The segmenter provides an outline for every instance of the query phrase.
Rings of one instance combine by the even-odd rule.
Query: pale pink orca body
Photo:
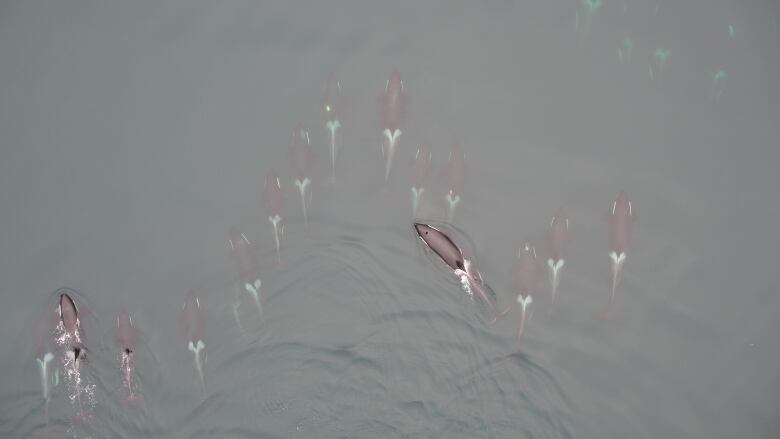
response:
[[[521,315],[518,327],[517,338],[519,342],[525,331],[527,320],[530,319],[530,306],[533,302],[533,296],[537,293],[538,278],[540,267],[537,261],[535,248],[526,242],[518,251],[518,258],[514,265],[513,270],[515,287],[518,293],[517,300],[521,307]]]
[[[65,341],[66,346],[73,350],[73,355],[75,359],[79,359],[83,353],[83,346],[81,325],[76,304],[67,292],[60,293],[59,309],[60,321],[66,336]]]
[[[331,164],[331,182],[336,183],[336,163],[338,152],[340,148],[340,131],[343,121],[343,99],[341,85],[335,75],[331,74],[326,81],[325,86],[325,92],[323,108],[325,116],[325,126],[329,140]]]
[[[634,219],[631,203],[625,191],[621,191],[613,203],[609,217],[608,225],[609,241],[609,255],[611,274],[611,291],[609,303],[609,310],[612,309],[619,277],[626,260],[627,250],[631,235],[632,224]]]
[[[415,223],[414,227],[419,237],[453,272],[458,278],[465,291],[471,295],[476,294],[488,307],[494,316],[492,323],[507,314],[511,308],[499,313],[496,305],[485,290],[485,286],[481,276],[474,266],[471,260],[465,258],[461,250],[448,236],[438,229],[427,224]]]
[[[59,312],[59,306],[55,308],[47,306],[39,323],[37,336],[35,357],[39,370],[40,379],[41,383],[42,397],[44,401],[44,410],[46,422],[48,423],[48,410],[51,397],[52,388],[59,384],[59,371],[54,362],[56,350],[54,344],[54,340],[55,332],[60,321]]]
[[[423,143],[417,151],[413,165],[412,174],[412,211],[413,217],[416,216],[428,179],[432,169],[432,153],[430,145]]]
[[[406,102],[406,97],[400,73],[394,69],[386,83],[385,91],[382,97],[382,141],[381,146],[383,157],[385,161],[385,172],[386,180],[388,180],[396,150],[400,141],[405,114]]]
[[[283,222],[282,211],[284,207],[284,197],[281,187],[281,183],[279,178],[275,171],[269,170],[265,178],[264,185],[264,206],[265,212],[268,216],[268,220],[271,225],[278,261],[281,262],[280,246],[281,242],[281,237],[283,233]]]
[[[547,241],[549,252],[549,257],[547,261],[548,278],[551,286],[551,303],[555,303],[557,292],[560,282],[561,271],[565,263],[566,252],[570,238],[569,225],[569,220],[562,208],[558,208],[551,219],[547,234]]]
[[[194,289],[190,289],[187,293],[182,308],[182,315],[187,346],[188,350],[193,354],[195,367],[202,387],[202,393],[204,400],[206,395],[206,384],[204,370],[207,358],[205,348],[204,336],[205,334],[205,312],[201,307],[199,300]]]
[[[454,144],[450,154],[446,166],[443,171],[443,177],[446,189],[445,200],[447,203],[448,221],[452,222],[456,208],[461,203],[461,194],[464,186],[466,170],[465,153],[460,144]]]
[[[126,310],[122,310],[117,317],[117,338],[120,348],[120,368],[124,381],[124,385],[128,393],[126,402],[134,404],[143,402],[141,396],[136,392],[135,373],[135,361],[137,333],[131,316]]]
[[[301,200],[302,212],[305,224],[308,226],[308,207],[311,201],[311,164],[313,157],[310,144],[309,133],[302,124],[298,124],[293,132],[289,150],[292,167],[294,182],[298,190]]]
[[[238,309],[241,302],[241,296],[246,295],[250,297],[256,308],[258,316],[262,319],[262,306],[261,302],[260,291],[262,284],[260,277],[258,260],[254,249],[245,234],[240,232],[235,226],[231,226],[229,230],[229,238],[228,242],[237,277],[238,293],[233,305],[234,316],[239,327],[242,328]]]
[[[93,385],[88,384],[83,373],[83,367],[86,356],[86,351],[84,343],[84,335],[77,305],[71,296],[71,290],[62,289],[57,292],[59,299],[59,304],[58,308],[59,320],[56,332],[56,342],[64,352],[62,363],[65,381],[69,388],[69,399],[76,404],[77,418],[83,421],[89,421],[92,415],[86,411],[82,398],[82,392],[90,399],[93,395]]]

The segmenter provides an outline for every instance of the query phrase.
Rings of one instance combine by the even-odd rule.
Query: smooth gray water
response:
[[[518,2],[398,2],[5,1],[0,4],[0,414],[1,437],[377,437],[774,438],[780,436],[778,232],[779,10],[776,1],[609,0],[587,21],[577,0]],[[422,249],[411,228],[409,173],[418,144],[431,142],[437,175],[455,141],[467,152],[467,182],[453,224],[503,308],[514,303],[510,268],[525,239],[544,249],[543,234],[556,207],[564,206],[571,220],[572,240],[555,308],[550,307],[547,284],[543,281],[520,353],[515,338],[518,312],[490,327],[480,304],[464,295],[456,279]],[[57,288],[69,285],[81,294],[89,359],[86,373],[95,385],[92,423],[79,424],[62,385],[54,387],[47,426],[35,355],[38,319]],[[241,334],[230,311],[233,271],[227,245],[228,228],[235,223],[260,249],[264,324]],[[607,212],[619,190],[627,190],[637,216],[612,319],[599,319],[608,299]],[[383,182],[378,98],[393,67],[400,70],[409,100],[407,121],[389,184]],[[144,405],[128,407],[119,402],[122,384],[113,331],[120,308],[127,307],[144,336],[139,343],[137,368]],[[198,376],[176,320],[187,290],[195,287],[206,310],[207,398],[201,402]],[[316,155],[309,229],[304,227],[286,153],[296,122],[308,126]],[[336,186],[328,185],[329,159],[321,108],[321,86],[330,71],[339,77],[347,103]],[[271,167],[281,173],[287,220],[279,266],[261,201],[264,175]],[[443,192],[432,190],[419,215],[442,220]],[[634,41],[630,62],[620,63],[619,50],[626,36]],[[671,51],[661,73],[652,53],[659,48]],[[712,83],[721,68],[726,80]]]

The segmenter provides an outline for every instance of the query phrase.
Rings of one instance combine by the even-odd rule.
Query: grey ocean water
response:
[[[775,438],[780,436],[780,360],[779,196],[779,3],[765,0],[607,0],[591,16],[577,0],[392,2],[27,1],[0,2],[0,437],[182,437],[697,438]],[[528,239],[544,254],[544,231],[558,205],[566,208],[573,238],[554,309],[543,281],[520,352],[515,339],[518,311],[490,327],[479,303],[468,298],[441,264],[423,252],[411,229],[410,172],[415,150],[430,141],[437,175],[455,141],[464,146],[468,167],[463,199],[454,218],[455,237],[467,247],[502,308],[515,304],[510,271],[520,245]],[[85,322],[88,378],[94,385],[91,423],[76,421],[63,384],[53,388],[47,425],[35,353],[40,315],[62,285],[77,290]],[[232,268],[227,244],[228,228],[235,224],[259,247],[263,325],[240,333],[230,312]],[[630,195],[636,219],[612,320],[599,319],[609,297],[606,214],[620,189]],[[400,70],[408,98],[407,121],[388,185],[383,182],[378,99],[393,68]],[[136,351],[142,406],[121,404],[122,384],[112,330],[123,306],[144,334]],[[309,228],[304,227],[286,153],[297,121],[307,125],[316,154]],[[176,320],[187,290],[195,287],[206,312],[206,399],[202,402],[196,370]],[[336,186],[328,184],[329,156],[321,106],[322,83],[331,71],[339,77],[347,104]],[[263,178],[271,167],[279,172],[286,198],[282,261],[278,266],[262,200]],[[432,220],[443,219],[443,192],[431,189],[419,215]],[[655,49],[670,50],[662,68]]]

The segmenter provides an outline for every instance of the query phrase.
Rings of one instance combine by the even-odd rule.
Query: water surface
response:
[[[219,2],[4,2],[0,7],[0,281],[0,437],[494,437],[721,437],[770,438],[778,436],[778,286],[778,96],[778,4],[765,1],[607,1],[586,21],[578,1],[516,2],[311,2],[289,3]],[[455,141],[465,149],[469,174],[453,224],[503,308],[514,303],[510,271],[519,246],[527,239],[543,250],[543,232],[556,208],[563,205],[571,220],[572,244],[554,309],[544,281],[520,350],[514,337],[518,312],[490,327],[479,302],[469,299],[442,265],[424,253],[411,228],[410,170],[418,144],[431,142],[437,175]],[[62,385],[54,389],[47,426],[35,357],[37,320],[53,291],[65,285],[79,291],[91,313],[89,374],[95,385],[94,423],[76,424]],[[259,247],[263,304],[263,324],[240,332],[229,307],[234,294],[226,231],[234,223]],[[606,215],[619,190],[627,190],[636,213],[634,233],[611,321],[598,318],[609,298]],[[409,99],[407,122],[389,184],[383,182],[378,98],[393,67],[400,70]],[[111,330],[123,306],[145,334],[138,352],[142,407],[126,407],[116,397],[122,386]],[[189,288],[196,288],[207,315],[207,396],[202,402],[196,372],[176,318]],[[329,185],[329,154],[320,106],[321,84],[332,71],[340,78],[347,104],[337,186]],[[309,127],[316,156],[308,230],[299,211],[287,154],[291,131],[299,120]],[[261,199],[263,178],[270,167],[279,171],[287,200],[281,264],[277,262]],[[444,218],[443,191],[434,186],[419,215],[438,222]],[[660,48],[671,53],[662,68],[655,53]],[[632,40],[630,62],[623,42]]]

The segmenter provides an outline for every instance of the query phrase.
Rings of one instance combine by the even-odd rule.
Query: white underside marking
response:
[[[326,127],[329,131],[330,135],[330,147],[331,151],[332,173],[332,177],[335,182],[335,163],[338,150],[338,146],[336,140],[336,132],[341,126],[340,121],[336,120],[326,122]]]
[[[261,279],[254,280],[254,285],[250,283],[245,283],[245,290],[249,292],[252,296],[256,305],[259,314],[262,316],[262,308],[258,290],[259,290],[262,284]]]
[[[524,298],[518,294],[517,301],[521,306],[521,316],[517,334],[518,340],[523,336],[527,322],[530,318],[530,312],[528,312],[528,308],[533,302],[533,298],[529,295]]]
[[[205,380],[203,370],[203,360],[201,354],[206,346],[202,340],[197,340],[195,345],[191,340],[189,343],[188,348],[194,355],[194,360],[196,368],[198,374],[202,384],[205,392]]]
[[[619,268],[622,267],[622,266],[625,261],[626,257],[626,253],[622,252],[618,256],[616,252],[613,251],[609,253],[609,256],[613,263],[613,266],[615,266]]]
[[[618,255],[614,250],[608,254],[611,260],[612,280],[610,302],[610,306],[614,300],[617,285],[619,276],[626,259],[626,253],[622,252]]]
[[[521,306],[521,307],[524,311],[529,305],[533,303],[533,299],[531,295],[524,297],[522,295],[518,295],[517,300],[517,301]]]
[[[461,201],[461,197],[457,194],[453,195],[450,191],[445,197],[448,204],[448,219],[450,222],[453,220],[454,214],[456,207]]]
[[[552,270],[557,272],[561,268],[564,266],[565,262],[563,259],[559,259],[556,263],[551,257],[549,260],[548,258],[548,265]]]
[[[382,132],[387,139],[387,151],[384,150],[384,144],[383,147],[383,155],[385,156],[386,164],[386,179],[389,178],[389,175],[393,160],[395,150],[397,146],[397,143],[402,133],[401,129],[396,129],[391,133],[390,129],[386,129]]]
[[[557,262],[550,258],[547,261],[548,269],[549,281],[551,285],[551,292],[552,300],[554,303],[560,280],[560,271],[563,267],[565,263],[564,259],[559,259]]]
[[[50,379],[48,375],[48,364],[54,357],[51,352],[47,352],[42,359],[36,358],[37,361],[40,367],[41,375],[41,379],[43,398],[48,401],[49,398],[49,387]]]
[[[307,213],[307,209],[306,190],[312,181],[307,177],[302,180],[296,179],[294,184],[298,187],[301,198],[302,208],[305,223],[308,224]]]
[[[452,193],[448,193],[446,196],[446,199],[451,209],[454,209],[456,205],[460,202],[461,199],[459,195],[455,194],[454,197]]]
[[[196,341],[198,342],[194,343],[191,340],[188,345],[188,350],[189,350],[194,353],[199,353],[205,346],[201,339]]]
[[[275,247],[277,252],[277,256],[280,257],[279,253],[280,249],[280,233],[282,232],[279,228],[279,224],[282,218],[278,215],[270,216],[268,218],[269,222],[272,224],[274,233]]]

